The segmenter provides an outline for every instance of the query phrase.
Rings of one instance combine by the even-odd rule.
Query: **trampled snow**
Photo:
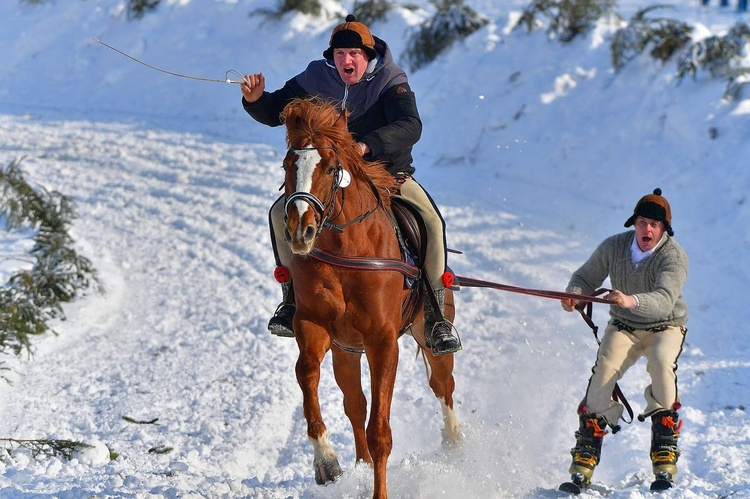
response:
[[[188,75],[224,79],[226,71],[264,72],[271,90],[279,87],[325,49],[330,31],[346,12],[331,1],[327,20],[289,14],[276,21],[249,13],[277,5],[270,0],[168,0],[138,22],[125,19],[124,0],[50,2],[38,5],[6,0],[0,10],[0,166],[19,159],[30,181],[73,197],[78,207],[72,237],[98,270],[107,293],[91,294],[65,307],[68,320],[52,324],[56,333],[34,339],[33,356],[3,357],[11,385],[0,381],[0,438],[77,440],[90,444],[72,459],[36,458],[20,449],[0,459],[0,497],[151,497],[369,497],[372,471],[354,464],[353,439],[327,359],[321,385],[322,409],[346,475],[326,488],[315,485],[295,371],[295,341],[271,336],[265,326],[280,298],[268,236],[267,213],[282,181],[283,131],[256,124],[241,109],[238,85],[201,82],[149,70],[95,42],[93,36],[156,67]],[[462,251],[448,262],[457,274],[535,289],[563,290],[570,275],[604,237],[620,231],[638,199],[659,186],[671,204],[676,238],[689,254],[691,267],[685,295],[690,311],[689,332],[678,370],[683,425],[677,487],[664,497],[750,497],[750,349],[746,292],[749,283],[750,95],[724,101],[726,81],[711,79],[705,70],[679,83],[675,58],[663,64],[643,55],[614,74],[608,48],[616,24],[602,22],[589,34],[566,45],[548,40],[544,31],[510,30],[525,3],[519,0],[465,2],[491,19],[489,24],[410,76],[425,126],[415,151],[416,176],[438,203],[447,221],[449,247]],[[456,448],[443,448],[440,438],[441,417],[412,338],[403,338],[392,412],[394,447],[387,470],[391,497],[557,497],[556,486],[566,478],[579,404],[597,351],[595,339],[578,314],[565,314],[557,301],[486,289],[463,289],[457,294],[457,324],[465,349],[456,356],[456,409],[465,439]],[[650,498],[649,425],[637,422],[608,437],[589,497]],[[722,34],[748,17],[714,4],[706,6],[681,2],[658,14],[691,23],[697,38]],[[397,8],[370,28],[402,55],[409,36],[435,9],[426,1]],[[624,376],[621,386],[637,413],[643,406],[642,391],[649,380],[641,361]],[[30,235],[3,234],[0,256],[23,256]],[[647,2],[628,0],[617,8],[626,19]],[[595,322],[606,323],[606,307],[595,307]]]

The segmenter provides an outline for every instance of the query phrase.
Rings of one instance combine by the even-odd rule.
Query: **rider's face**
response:
[[[352,84],[358,82],[362,77],[366,71],[369,60],[364,52],[358,48],[335,48],[333,54],[334,62],[340,76],[346,84]]]

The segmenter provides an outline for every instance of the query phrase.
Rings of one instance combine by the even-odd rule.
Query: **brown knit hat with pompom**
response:
[[[329,47],[323,52],[323,56],[329,60],[333,60],[333,49],[340,48],[358,48],[364,51],[370,60],[374,59],[377,54],[375,50],[375,41],[367,26],[356,21],[356,17],[350,13],[346,18],[344,23],[337,25],[333,30],[330,38]]]
[[[660,221],[665,225],[666,232],[671,236],[675,235],[671,226],[671,209],[667,200],[662,196],[662,192],[660,188],[656,188],[653,193],[645,196],[640,199],[636,205],[632,216],[625,222],[624,226],[629,227],[633,225],[638,216]]]

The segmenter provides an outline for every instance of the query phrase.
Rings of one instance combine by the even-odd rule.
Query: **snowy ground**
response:
[[[276,24],[246,14],[271,2],[236,0],[171,0],[138,23],[123,20],[123,0],[56,2],[36,7],[9,0],[0,9],[0,166],[18,158],[31,181],[73,197],[79,205],[72,236],[100,272],[107,294],[89,296],[65,308],[69,320],[52,325],[58,334],[36,339],[33,357],[4,358],[13,384],[0,383],[0,438],[47,438],[81,440],[93,446],[73,460],[34,459],[20,450],[0,461],[0,497],[151,497],[368,497],[372,473],[353,464],[353,443],[332,376],[324,376],[321,388],[323,409],[346,475],[328,488],[315,486],[295,372],[296,344],[270,335],[264,328],[279,298],[266,226],[267,211],[281,181],[282,130],[263,128],[243,113],[237,86],[180,79],[150,71],[92,41],[92,35],[151,63],[173,71],[223,79],[225,70],[263,71],[274,89],[323,51],[333,24],[291,16]],[[750,497],[750,342],[745,334],[750,211],[748,207],[750,99],[722,102],[725,84],[699,72],[697,81],[676,82],[674,60],[663,65],[643,56],[613,75],[607,45],[614,27],[602,25],[587,37],[566,46],[547,40],[542,30],[530,35],[507,30],[523,2],[480,0],[467,3],[490,18],[491,24],[411,77],[426,130],[415,151],[418,178],[438,201],[448,223],[448,245],[465,253],[449,261],[456,273],[524,287],[563,290],[570,274],[604,237],[619,231],[639,198],[659,186],[671,203],[676,237],[692,259],[685,295],[692,313],[679,371],[684,423],[678,486],[665,497]],[[465,345],[456,363],[456,406],[465,437],[458,449],[441,448],[439,406],[430,392],[413,341],[404,337],[392,415],[394,447],[388,467],[391,497],[556,497],[555,488],[566,476],[578,405],[597,347],[585,324],[554,301],[496,291],[463,289],[457,297],[457,326]],[[649,498],[649,427],[635,423],[607,440],[590,497]],[[743,17],[714,5],[704,9],[695,3],[663,13],[696,25],[696,37],[723,33]],[[424,12],[401,10],[371,28],[400,52]],[[620,383],[637,412],[647,375],[639,362]],[[1,255],[19,255],[29,246],[24,235],[3,234]],[[646,4],[630,0],[621,7],[624,18]],[[603,325],[607,311],[599,306],[595,318]]]

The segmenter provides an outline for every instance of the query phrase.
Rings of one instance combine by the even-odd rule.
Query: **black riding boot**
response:
[[[274,315],[270,320],[268,324],[268,330],[275,335],[285,337],[294,337],[293,324],[293,318],[296,310],[294,296],[294,291],[291,280],[287,282],[281,283],[283,296],[282,301],[277,308]]]
[[[438,321],[429,296],[425,296],[424,303],[425,333],[425,339],[426,347],[431,349],[433,355],[443,355],[453,353],[462,349],[461,343],[457,336],[453,334],[453,327],[450,321],[444,318]],[[445,289],[434,290],[436,300],[441,310],[444,310],[444,305]]]
[[[589,485],[596,465],[599,463],[600,459],[603,436],[607,434],[606,427],[606,421],[604,417],[589,413],[579,415],[579,429],[575,432],[576,442],[576,446],[571,449],[572,461],[569,471],[571,473],[573,482],[585,486]]]
[[[652,462],[652,468],[656,478],[660,478],[672,481],[674,476],[677,472],[677,468],[676,464],[680,455],[680,451],[677,445],[681,424],[678,420],[678,415],[676,410],[664,410],[652,415],[652,440],[650,454]]]

